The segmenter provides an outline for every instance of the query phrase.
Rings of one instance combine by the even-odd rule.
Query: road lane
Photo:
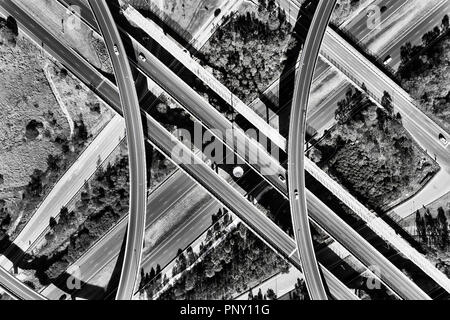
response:
[[[302,263],[305,281],[311,300],[327,300],[327,296],[320,272],[316,260],[308,218],[304,166],[304,144],[306,137],[306,117],[311,83],[323,37],[336,2],[337,1],[321,0],[314,15],[299,61],[300,71],[296,76],[290,119],[288,145],[288,181],[291,216],[297,251]]]
[[[96,17],[99,27],[102,32],[112,63],[118,87],[127,133],[127,143],[129,158],[130,184],[129,216],[125,251],[121,274],[116,296],[116,300],[127,300],[131,299],[139,273],[145,228],[147,183],[146,176],[147,172],[144,139],[144,132],[141,120],[141,113],[132,73],[120,35],[108,6],[105,0],[90,0],[89,2]]]
[[[289,252],[289,254],[292,253],[293,250]]]
[[[25,300],[45,300],[47,299],[23,283],[7,271],[4,268],[0,267],[0,283],[3,289],[13,296],[18,299]]]

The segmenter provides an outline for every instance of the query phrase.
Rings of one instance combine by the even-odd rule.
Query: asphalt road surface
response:
[[[337,1],[321,0],[314,15],[303,50],[300,57],[300,73],[297,74],[290,117],[288,147],[288,176],[289,196],[294,234],[299,256],[302,262],[306,285],[311,299],[318,300],[327,300],[327,295],[317,263],[309,225],[306,194],[304,160],[304,147],[306,132],[306,115],[311,84],[323,37],[336,2]]]
[[[125,253],[116,300],[127,300],[131,299],[139,272],[145,228],[146,198],[146,161],[144,139],[144,134],[139,103],[133,77],[124,46],[109,8],[105,0],[90,0],[90,4],[96,17],[110,56],[114,70],[127,130],[127,142],[129,158],[130,184],[130,194],[128,224]]]
[[[7,256],[14,262],[18,261],[24,252],[32,248],[36,240],[40,238],[48,229],[50,217],[57,217],[62,207],[67,205],[74,195],[83,187],[85,183],[95,172],[98,166],[98,159],[106,159],[109,155],[117,146],[123,137],[125,137],[125,125],[122,117],[116,114],[112,119],[61,178],[45,198],[26,225],[14,240],[14,244],[21,249],[16,251],[16,257]]]

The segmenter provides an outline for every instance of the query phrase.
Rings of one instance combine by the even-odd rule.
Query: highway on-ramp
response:
[[[20,27],[35,39],[42,39],[42,43],[47,51],[60,60],[66,67],[83,81],[91,84],[91,88],[115,108],[119,113],[123,113],[118,102],[119,98],[116,86],[109,81],[104,81],[104,78],[88,63],[72,50],[57,41],[48,31],[43,28],[30,16],[23,10],[11,1],[0,0],[0,6],[6,13],[15,16]],[[255,208],[252,209],[253,213],[245,214],[247,220],[250,228],[256,234],[265,237],[271,233],[273,235],[270,240],[271,245],[279,253],[285,256],[289,256],[296,249],[293,240],[282,230]],[[165,145],[170,151],[174,146],[171,135],[167,136],[168,132],[150,117],[148,136],[153,140],[152,142],[157,146]],[[329,278],[328,283],[330,287],[330,291],[336,299],[357,299],[357,297],[347,288],[332,274],[325,268],[323,268],[324,275]],[[238,206],[241,201],[249,205],[248,200],[239,197],[240,201],[234,201],[234,208],[245,213],[244,206]],[[197,175],[195,181],[205,187],[209,179],[201,178]],[[288,259],[296,266],[299,267],[299,262],[298,257],[294,255]],[[222,185],[229,187],[228,183],[222,183],[219,183],[218,193],[226,194]],[[210,170],[209,167],[205,169],[200,165],[194,165],[197,169]],[[151,124],[158,125],[158,128],[153,128]],[[272,229],[272,232],[267,232],[267,228]],[[193,174],[190,170],[187,174]],[[257,228],[260,224],[263,228]],[[158,129],[155,133],[154,129]]]
[[[229,127],[221,114],[217,112],[212,112],[205,120],[205,111],[215,110],[207,103],[206,103],[192,90],[177,77],[175,75],[171,76],[172,72],[164,68],[161,63],[154,59],[152,55],[143,47],[138,44],[135,40],[130,37],[131,41],[135,47],[135,52],[145,52],[147,59],[146,64],[139,61],[139,65],[142,71],[155,78],[173,94],[179,101],[187,106],[195,107],[202,106],[201,110],[196,111],[196,113],[201,119],[203,123],[210,123],[212,128],[217,127],[223,129]],[[339,235],[342,234],[342,228],[343,222],[341,222],[341,228],[333,229],[330,230],[324,222],[322,226],[339,242]],[[287,199],[287,190],[286,185],[282,184],[279,188]],[[321,209],[324,211],[316,213],[318,215],[323,212],[327,214],[330,219],[336,215],[332,212]],[[277,166],[283,171],[285,171],[277,162],[275,163],[269,158],[266,162],[272,162],[274,167]],[[274,185],[279,184],[278,177],[275,177],[276,182],[272,181]],[[344,246],[351,246],[355,244],[346,242]],[[186,102],[186,96],[194,100]],[[399,285],[392,287],[398,289]],[[408,293],[402,296],[408,297]],[[315,213],[313,211],[312,216],[314,217]],[[366,260],[366,265],[368,265]]]
[[[131,42],[134,47],[134,52],[143,52],[146,56],[146,62],[139,62],[140,71],[144,73],[155,81],[159,82],[164,89],[190,112],[194,113],[197,119],[208,127],[218,129],[222,132],[222,136],[225,136],[227,126],[231,126],[227,122],[226,118],[203,99],[182,80],[166,67],[134,39],[130,37]],[[371,247],[361,247],[359,245],[363,239],[355,240],[357,232],[350,228],[345,228],[346,224],[338,219],[338,216],[326,206],[321,206],[321,201],[308,192],[307,197],[308,205],[311,205],[314,210],[310,210],[310,214],[314,223],[322,216],[327,215],[330,221],[322,219],[322,224],[320,225],[326,233],[342,244],[354,254],[362,263],[368,267],[373,265],[372,256],[383,257],[374,253],[379,253]],[[383,265],[386,277],[383,279],[385,283],[403,298],[408,299],[425,299],[430,298],[412,282],[407,279],[401,272],[386,259],[379,259],[378,264]],[[252,164],[255,169],[267,167],[277,168],[278,173],[284,176],[286,171],[277,161],[269,156],[264,151],[259,153],[259,157],[255,157],[258,163]],[[261,174],[261,177],[274,187],[287,199],[288,195],[286,185],[280,182],[276,175]],[[342,242],[344,232],[352,236],[344,240],[350,240]],[[362,250],[351,250],[356,247],[362,248]],[[238,154],[243,150],[235,150]],[[336,225],[332,225],[335,221],[339,221]],[[243,134],[243,139],[248,138]],[[239,132],[235,129],[235,133]]]
[[[323,300],[327,300],[327,295],[317,263],[311,236],[308,218],[304,168],[304,147],[306,135],[306,118],[310,89],[311,84],[323,37],[336,2],[335,0],[321,0],[315,12],[300,59],[300,71],[296,78],[289,127],[288,150],[288,183],[291,212],[294,234],[299,255],[302,262],[306,285],[309,293],[312,299]]]
[[[102,32],[113,66],[119,91],[120,98],[127,131],[127,142],[129,157],[130,185],[129,215],[125,253],[116,300],[127,300],[131,299],[139,272],[145,228],[146,206],[147,195],[146,186],[146,162],[143,126],[141,120],[141,112],[133,78],[126,52],[112,15],[105,0],[90,0],[89,2],[97,19],[99,27]]]

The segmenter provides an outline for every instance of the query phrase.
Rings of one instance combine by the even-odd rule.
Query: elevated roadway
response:
[[[102,32],[113,66],[117,84],[127,132],[127,141],[130,178],[130,192],[128,225],[125,252],[116,299],[121,300],[127,300],[131,299],[139,272],[145,229],[145,225],[147,192],[146,187],[147,183],[146,179],[147,173],[144,140],[144,134],[139,103],[131,70],[125,49],[111,13],[105,0],[90,0],[89,2],[96,17],[99,27]]]
[[[255,207],[243,196],[221,178],[215,174],[211,168],[198,159],[200,164],[189,166],[180,166],[189,174],[195,177],[195,181],[218,197],[222,198],[221,203],[247,223],[248,227],[279,253],[285,257],[300,269],[300,262],[296,256],[291,255],[295,249],[294,241],[268,218]],[[67,48],[40,26],[19,7],[10,1],[0,0],[0,7],[8,13],[16,18],[19,26],[34,37],[41,39],[45,42],[45,49],[60,60],[66,67],[83,81],[87,81],[92,89],[103,98],[111,103],[114,109],[121,113],[118,90],[111,82],[105,79],[99,72],[72,50]],[[152,143],[165,154],[171,155],[173,148],[185,149],[186,154],[191,152],[173,136],[168,133],[162,126],[145,113],[149,130],[147,135],[152,139]],[[335,298],[340,299],[358,299],[355,295],[323,267],[323,272],[328,281],[329,288]],[[175,159],[176,163],[182,159]],[[193,153],[192,157],[197,158]],[[269,229],[273,231],[267,233]]]
[[[29,287],[7,271],[4,268],[0,267],[0,283],[3,288],[10,294],[17,299],[24,300],[47,300],[46,298]]]
[[[309,293],[312,299],[321,300],[326,300],[327,296],[317,264],[308,219],[308,215],[306,195],[304,160],[305,156],[304,152],[305,148],[306,130],[306,119],[310,88],[323,37],[336,2],[337,1],[321,0],[316,10],[300,57],[299,56],[300,71],[296,76],[289,126],[288,150],[288,176],[289,196],[294,234],[299,255],[304,267],[305,282]]]

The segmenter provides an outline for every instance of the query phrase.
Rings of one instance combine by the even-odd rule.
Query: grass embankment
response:
[[[111,112],[84,86],[46,56],[37,47],[21,34],[18,34],[13,23],[11,29],[4,23],[1,29],[0,60],[0,68],[2,75],[0,82],[0,151],[0,197],[5,204],[2,210],[0,238],[4,240],[6,232],[11,240],[16,236],[30,218],[36,207],[50,190],[61,175],[75,160],[79,154],[112,116]],[[50,65],[52,79],[74,123],[74,132],[71,136],[68,120],[57,101],[44,73],[43,67]]]

